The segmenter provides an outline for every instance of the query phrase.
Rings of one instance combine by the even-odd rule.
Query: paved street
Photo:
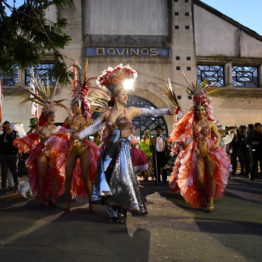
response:
[[[64,261],[82,261],[140,261],[207,262],[226,261],[234,262],[251,261],[261,261],[262,229],[262,179],[252,182],[244,178],[234,178],[229,184],[225,196],[217,202],[215,212],[210,214],[201,210],[191,209],[178,194],[174,194],[169,191],[167,186],[154,186],[152,182],[144,183],[142,190],[146,198],[149,214],[146,218],[128,216],[127,225],[114,224],[109,221],[102,206],[95,206],[96,210],[93,214],[88,213],[86,206],[76,205],[71,214],[64,215],[60,209],[39,207],[37,201],[33,199],[26,200],[15,193],[0,196],[0,249],[1,259],[11,262]]]

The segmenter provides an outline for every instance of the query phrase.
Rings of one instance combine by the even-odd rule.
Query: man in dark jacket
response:
[[[168,153],[167,140],[162,134],[163,130],[160,125],[155,128],[156,132],[156,136],[152,137],[151,140],[150,145],[150,149],[153,155],[154,170],[155,172],[156,184],[160,184],[161,182],[161,175],[162,177],[162,181],[165,185],[167,182],[167,173],[164,168],[165,164],[166,166]]]
[[[9,121],[5,121],[3,124],[3,132],[0,136],[0,160],[1,166],[2,188],[2,192],[6,192],[6,183],[8,171],[8,168],[12,173],[15,186],[15,190],[19,189],[18,188],[18,184],[17,165],[17,158],[18,152],[17,148],[13,146],[13,142],[14,140],[17,136],[17,132],[14,130],[12,130],[11,125]]]
[[[255,129],[248,134],[247,141],[251,149],[253,161],[251,170],[250,179],[250,180],[254,180],[257,174],[258,168],[258,162],[260,162],[260,167],[261,169],[262,159],[262,127],[260,123],[256,123],[255,125]]]
[[[240,163],[241,171],[241,175],[243,175],[248,176],[250,172],[250,164],[248,159],[248,155],[247,138],[247,128],[244,126],[240,126],[238,131],[237,142],[237,155]]]

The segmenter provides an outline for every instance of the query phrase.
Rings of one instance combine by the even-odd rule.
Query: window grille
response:
[[[56,80],[52,72],[54,68],[54,64],[48,63],[42,63],[44,64],[39,64],[34,66],[34,74],[38,76],[43,84],[47,84],[48,81],[50,85],[54,85]],[[31,69],[32,68],[28,67],[25,72],[25,84],[28,85],[29,85],[31,76],[31,72],[30,71]]]
[[[210,84],[220,87],[221,87],[225,85],[224,74],[224,66],[220,65],[197,65],[197,80],[199,83],[205,81],[203,80],[207,80]]]
[[[0,73],[0,79],[2,79],[2,84],[6,86],[13,86],[17,84],[18,82],[18,66],[16,65],[9,71],[11,72],[4,73],[6,72]]]
[[[236,65],[232,66],[232,84],[236,87],[257,87],[259,86],[258,75],[258,68],[255,66],[239,66]]]

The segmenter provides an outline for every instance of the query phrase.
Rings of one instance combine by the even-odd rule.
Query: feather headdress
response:
[[[113,95],[113,90],[116,85],[120,84],[123,80],[130,79],[135,80],[137,77],[137,72],[132,68],[128,65],[122,66],[124,65],[120,64],[113,68],[111,67],[109,67],[105,70],[102,73],[97,79],[97,85],[102,88],[107,88]]]
[[[187,90],[186,90],[188,94],[192,96],[193,103],[194,107],[203,106],[205,107],[207,114],[207,118],[212,121],[214,121],[213,114],[213,107],[211,101],[211,99],[209,95],[216,92],[221,90],[221,88],[219,88],[213,85],[209,85],[208,81],[206,80],[204,80],[204,81],[200,83],[196,82],[196,84],[190,84],[189,81],[187,81],[189,85],[188,84]]]
[[[210,94],[217,93],[215,92],[221,91],[229,88],[224,88],[213,86],[215,85],[210,85],[207,80],[204,80],[204,81],[200,83],[196,82],[195,84],[190,82],[187,78],[185,74],[183,73],[185,79],[187,83],[186,87],[184,85],[178,84],[180,86],[187,89],[186,90],[186,91],[192,98],[194,107],[196,107],[200,105],[202,105],[206,108],[207,114],[208,119],[213,121],[213,108],[211,102]],[[165,81],[166,86],[161,88],[162,89],[173,105],[177,107],[177,110],[181,109],[180,108],[174,89],[172,86],[170,79],[166,80],[168,81]]]
[[[84,116],[88,118],[91,117],[91,111],[95,111],[102,110],[108,107],[108,101],[111,99],[107,89],[97,87],[91,82],[94,81],[98,78],[94,77],[89,78],[87,77],[88,69],[88,61],[85,65],[84,70],[82,68],[79,64],[75,62],[73,66],[69,68],[69,70],[73,69],[74,73],[76,79],[73,80],[71,95],[72,102],[77,101],[79,105],[84,109]]]
[[[21,87],[26,91],[26,95],[23,95],[25,99],[19,104],[23,104],[27,102],[33,102],[38,104],[42,106],[42,111],[39,122],[39,125],[43,125],[46,121],[46,118],[49,113],[49,112],[53,112],[55,110],[55,106],[61,107],[67,110],[67,108],[62,102],[66,100],[67,99],[54,100],[54,96],[56,92],[58,85],[58,79],[55,84],[54,86],[50,85],[48,81],[46,85],[42,83],[39,77],[37,76],[33,76],[32,75],[31,80],[35,88],[35,91],[33,91],[28,87]]]

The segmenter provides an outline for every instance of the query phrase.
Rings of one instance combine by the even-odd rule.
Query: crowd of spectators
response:
[[[261,175],[262,163],[262,128],[261,123],[257,123],[253,124],[249,124],[248,126],[242,125],[237,128],[229,130],[229,132],[234,134],[233,140],[228,146],[227,150],[230,155],[231,159],[232,167],[232,175],[240,175],[248,177],[250,180],[254,180],[256,178]],[[238,165],[241,168],[239,173],[237,169]]]

